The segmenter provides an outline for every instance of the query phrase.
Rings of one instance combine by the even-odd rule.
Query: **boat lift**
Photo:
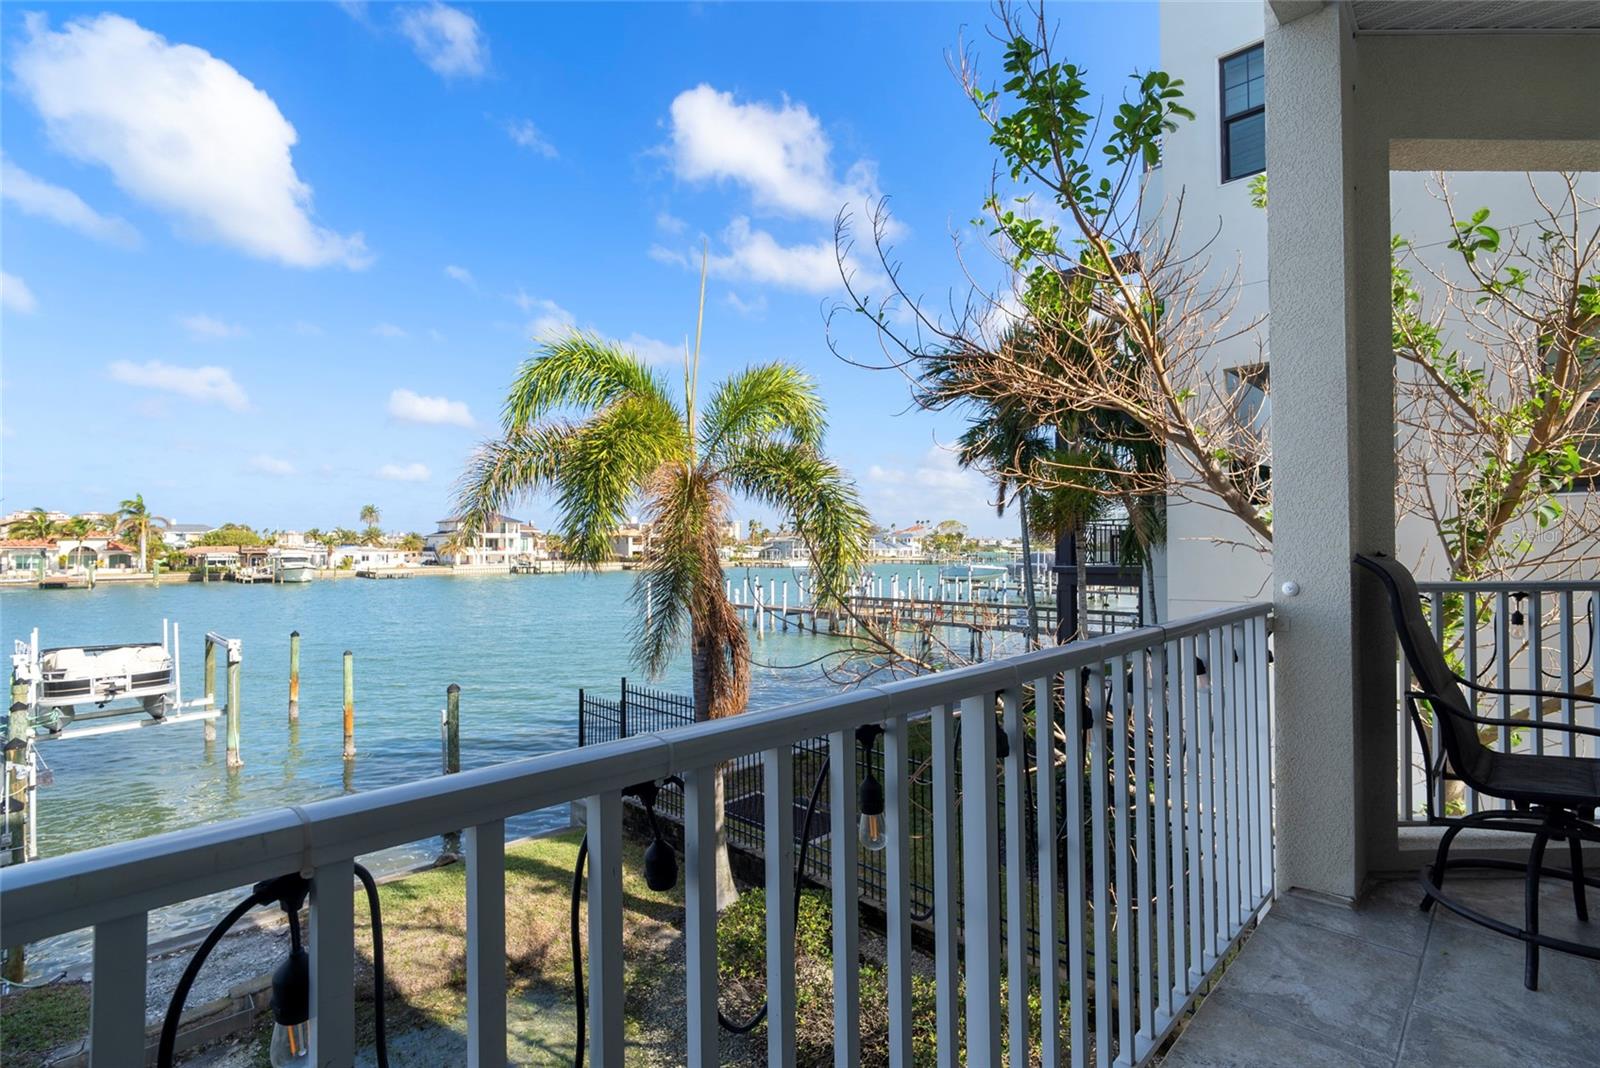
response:
[[[242,641],[212,632],[206,633],[206,693],[186,701],[182,696],[181,652],[178,624],[163,620],[161,642],[42,648],[37,627],[26,641],[13,642],[11,704],[8,709],[4,751],[3,821],[0,825],[0,866],[35,859],[37,853],[38,789],[52,783],[53,776],[37,750],[38,744],[190,723],[205,723],[208,744],[215,734],[214,721],[222,715],[215,696],[215,651],[224,650],[232,678],[241,660]]]

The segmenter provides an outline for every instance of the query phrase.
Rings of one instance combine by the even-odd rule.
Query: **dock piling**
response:
[[[353,759],[356,754],[354,739],[354,679],[353,652],[347,649],[343,654],[343,758],[348,761]]]
[[[296,722],[299,717],[300,650],[301,636],[297,629],[290,634],[289,694],[288,703],[288,716],[291,723]]]
[[[446,690],[446,705],[442,718],[443,774],[458,774],[461,769],[459,724],[460,708],[460,685],[453,683]],[[456,857],[462,854],[460,830],[445,833],[443,837],[443,853],[447,856]]]
[[[213,709],[217,706],[216,671],[216,658],[215,645],[207,639],[204,647],[203,670],[204,691],[208,705]],[[208,754],[211,747],[216,742],[216,725],[214,719],[206,719],[203,725],[203,738]]]
[[[228,691],[227,718],[226,765],[231,771],[243,766],[240,750],[241,719],[242,715],[241,692],[242,645],[240,639],[230,639],[227,645],[227,681]]]

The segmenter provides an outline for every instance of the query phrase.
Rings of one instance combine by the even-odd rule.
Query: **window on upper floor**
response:
[[[1248,429],[1259,438],[1266,438],[1270,417],[1269,366],[1264,364],[1226,369],[1225,374],[1225,383],[1234,404],[1236,417],[1240,426]]]
[[[1222,180],[1228,182],[1264,171],[1266,167],[1264,49],[1259,44],[1220,60],[1221,102]]]

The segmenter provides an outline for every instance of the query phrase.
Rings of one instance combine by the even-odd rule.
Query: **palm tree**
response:
[[[423,536],[417,532],[407,532],[396,541],[396,547],[405,552],[422,552],[426,544]]]
[[[91,551],[82,545],[82,540],[93,530],[93,525],[90,520],[82,516],[75,516],[58,525],[57,529],[60,535],[78,542],[70,554],[74,565],[81,565],[85,555]]]
[[[380,527],[376,525],[369,525],[360,535],[360,540],[363,545],[372,546],[379,546],[383,544],[384,540],[384,534]]]
[[[837,603],[865,558],[870,519],[848,477],[820,451],[825,427],[823,404],[810,377],[782,362],[751,366],[720,384],[703,411],[697,408],[698,348],[686,361],[684,390],[674,397],[665,380],[629,351],[596,336],[576,332],[546,342],[520,370],[505,404],[504,435],[480,447],[458,485],[456,507],[466,537],[474,536],[490,518],[527,493],[550,488],[558,499],[560,533],[568,559],[592,567],[611,558],[609,535],[640,502],[652,531],[634,587],[636,660],[648,673],[659,676],[684,638],[688,640],[696,719],[735,715],[746,708],[750,673],[748,634],[724,591],[718,536],[735,493],[789,515],[811,552],[812,574],[822,601]],[[718,900],[723,906],[737,898],[726,857],[720,777],[717,784]],[[571,419],[552,415],[558,408],[573,414]]]
[[[153,521],[157,518],[148,511],[141,494],[136,494],[134,498],[124,500],[120,502],[113,531],[114,534],[132,533],[138,536],[140,571],[147,570],[149,540]]]
[[[367,504],[362,506],[359,513],[359,520],[365,526],[371,528],[381,523],[381,511],[375,504]]]
[[[47,511],[42,508],[34,508],[21,518],[12,523],[8,530],[10,536],[23,539],[47,541],[56,535],[58,530],[57,525],[50,519]]]

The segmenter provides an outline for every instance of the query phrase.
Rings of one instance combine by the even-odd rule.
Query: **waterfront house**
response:
[[[609,536],[612,555],[619,560],[632,560],[640,558],[645,552],[649,543],[650,533],[648,524],[631,523],[617,529]]]
[[[199,539],[217,528],[210,524],[196,523],[172,523],[160,528],[161,537],[168,547],[178,550],[183,550],[193,547]]]
[[[37,573],[42,564],[48,568],[55,567],[54,541],[46,539],[21,539],[5,538],[0,540],[0,573],[17,572]]]
[[[407,566],[420,561],[421,554],[390,547],[345,544],[334,547],[329,554],[327,566],[334,569],[393,568]]]
[[[761,561],[771,563],[809,564],[810,560],[809,552],[802,538],[791,535],[779,535],[765,539],[758,555]]]
[[[888,531],[874,536],[869,544],[869,552],[873,555],[882,558],[906,560],[920,558],[927,555],[923,539],[932,531],[926,524],[917,523],[904,528]]]
[[[115,539],[110,534],[103,532],[91,532],[80,538],[55,538],[54,551],[57,563],[63,562],[68,569],[77,570],[92,566],[98,569],[131,569],[137,566],[137,546],[131,546]]]
[[[628,1056],[630,969],[622,934],[637,900],[625,893],[624,789],[681,776],[683,925],[681,1015],[686,1065],[710,1068],[721,1056],[716,859],[720,767],[753,758],[762,791],[750,814],[776,843],[766,861],[766,1063],[793,1066],[797,1025],[828,1030],[837,1064],[859,1063],[862,1020],[880,1021],[889,1062],[994,1065],[1004,1062],[1178,1068],[1224,1065],[1593,1065],[1600,978],[1594,963],[1546,951],[1543,982],[1525,990],[1520,943],[1418,904],[1417,872],[1439,848],[1440,830],[1418,820],[1393,618],[1381,584],[1352,567],[1356,554],[1396,554],[1394,360],[1390,263],[1391,177],[1425,170],[1600,169],[1593,72],[1600,69],[1600,4],[1268,1],[1265,5],[1196,5],[1201,20],[1259,13],[1272,204],[1263,277],[1271,311],[1275,544],[1266,591],[1248,582],[1220,591],[1229,604],[1160,617],[1161,624],[916,678],[881,683],[764,711],[392,786],[19,866],[0,885],[0,941],[15,945],[92,928],[95,971],[91,1048],[141,1062],[146,1029],[148,912],[310,868],[311,1062],[346,1066],[358,1060],[358,968],[370,950],[351,895],[355,857],[463,829],[466,949],[450,958],[466,990],[462,1061],[497,1068],[508,1061],[506,820],[576,802],[587,825],[587,1031],[592,1065],[619,1068]],[[1600,596],[1592,574],[1573,582],[1427,583],[1425,603],[1492,604],[1503,627],[1512,593],[1526,595],[1525,621],[1555,621],[1522,654],[1503,644],[1481,671],[1504,687],[1552,673],[1574,689],[1594,685],[1596,634],[1583,621]],[[825,853],[831,961],[818,1011],[811,974],[797,993],[792,856],[798,783],[789,748],[821,736],[830,756],[825,832],[807,843]],[[862,975],[858,761],[868,746],[882,762],[871,915],[882,922],[869,984]],[[1459,879],[1476,907],[1515,926],[1523,923],[1522,879]],[[1544,728],[1500,732],[1501,756],[1562,724],[1594,725],[1592,710],[1515,705]],[[1539,908],[1571,938],[1594,940],[1594,923],[1576,923],[1571,888],[1551,880]],[[1528,843],[1468,829],[1455,848],[1523,867]],[[1595,848],[1558,841],[1543,870],[1600,869]],[[1186,100],[1223,97],[1222,71],[1209,63]],[[930,867],[913,866],[912,837],[935,839]],[[907,797],[930,790],[929,821],[914,823]],[[1024,924],[1030,893],[1049,904]],[[932,942],[931,969],[912,954]],[[1047,745],[1061,758],[1029,761]],[[1212,137],[1196,150],[1220,158]]]
[[[461,518],[451,517],[439,520],[436,531],[425,537],[425,550],[431,550],[434,558],[441,565],[478,568],[508,569],[522,557],[530,557],[537,547],[539,535],[537,528],[520,520],[496,513],[485,524],[469,545],[453,545],[461,529]]]
[[[202,567],[214,571],[225,571],[239,567],[241,563],[241,546],[236,545],[228,546],[195,546],[184,549],[183,554],[191,567]]]

